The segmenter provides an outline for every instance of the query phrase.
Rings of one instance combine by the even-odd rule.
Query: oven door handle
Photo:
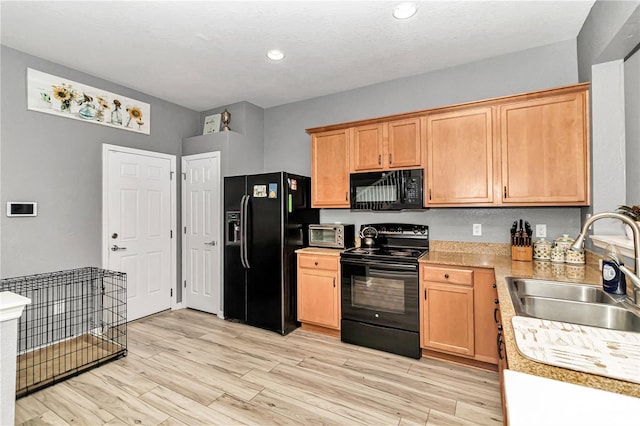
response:
[[[341,261],[342,264],[345,264],[357,266],[366,266],[376,268],[383,271],[388,270],[417,271],[418,267],[417,264],[408,264],[389,262],[383,262],[371,260],[363,259],[354,260],[342,258]]]

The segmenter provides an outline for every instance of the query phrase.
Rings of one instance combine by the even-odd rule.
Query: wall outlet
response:
[[[480,224],[473,224],[472,233],[473,236],[481,236],[482,234],[482,225]]]
[[[59,300],[61,301],[56,301],[54,304],[54,315],[58,315],[66,313],[65,312],[65,304],[64,300]]]
[[[547,228],[546,224],[536,224],[536,237],[543,238],[547,236]]]

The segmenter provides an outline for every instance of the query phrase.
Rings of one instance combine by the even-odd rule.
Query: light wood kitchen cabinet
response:
[[[421,337],[422,344],[425,348],[473,357],[475,353],[474,328],[474,303],[473,270],[457,269],[446,267],[429,266],[423,268],[422,290]]]
[[[421,123],[419,118],[411,118],[413,119],[398,120],[387,123],[388,129],[388,166],[390,169],[413,168],[418,168],[422,166],[422,151],[421,128]]]
[[[589,153],[588,104],[586,88],[580,91],[572,93],[550,94],[544,97],[503,104],[499,106],[501,150],[502,154],[502,203],[518,205],[588,205],[590,197],[589,190]]]
[[[332,255],[298,253],[297,302],[298,321],[302,323],[304,329],[306,325],[315,326],[312,331],[323,331],[321,329],[340,330],[340,270],[339,253]],[[326,334],[336,334],[330,332]]]
[[[494,163],[492,106],[471,108],[441,113],[429,114],[426,118],[427,134],[426,138],[427,152],[427,160],[425,178],[425,206],[473,204],[487,205],[493,203]]]
[[[495,275],[493,269],[477,268],[461,268],[444,265],[422,265],[420,273],[421,297],[420,305],[421,325],[421,343],[423,348],[433,351],[465,357],[487,364],[497,364],[495,309],[497,298],[495,286]]]
[[[313,134],[311,141],[311,157],[312,161],[311,168],[312,208],[346,208],[350,207],[349,186],[349,133],[348,129],[329,131]]]
[[[589,82],[575,85],[413,112],[307,129],[312,138],[312,190],[314,207],[350,208],[349,173],[400,169],[424,168],[424,207],[568,206],[582,206],[590,204],[590,158],[588,96]]]
[[[421,126],[419,118],[408,119],[377,123],[352,128],[351,149],[352,154],[351,171],[356,172],[413,168],[419,168],[422,164],[422,153]]]
[[[498,302],[498,297],[496,287],[495,274],[493,269],[485,268],[474,268],[474,315],[475,325],[474,329],[475,341],[475,355],[474,359],[494,365],[498,363],[498,356],[496,342],[496,325]]]
[[[352,165],[351,170],[354,172],[360,172],[380,170],[384,169],[383,160],[383,124],[375,124],[352,128],[351,148],[352,156]]]

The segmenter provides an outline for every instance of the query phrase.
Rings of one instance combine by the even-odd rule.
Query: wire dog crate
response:
[[[10,291],[31,299],[18,321],[16,396],[20,397],[108,361],[127,355],[126,274],[92,267],[4,279],[0,283],[0,291]]]

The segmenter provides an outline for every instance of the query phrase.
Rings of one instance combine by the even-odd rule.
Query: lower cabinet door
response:
[[[427,282],[423,295],[424,311],[422,319],[422,343],[425,348],[473,357],[474,353],[474,287],[450,285],[438,283]]]
[[[337,273],[333,271],[304,269],[300,268],[298,278],[298,321],[305,323],[309,323],[336,329],[340,329],[339,302],[339,283],[337,277]]]

